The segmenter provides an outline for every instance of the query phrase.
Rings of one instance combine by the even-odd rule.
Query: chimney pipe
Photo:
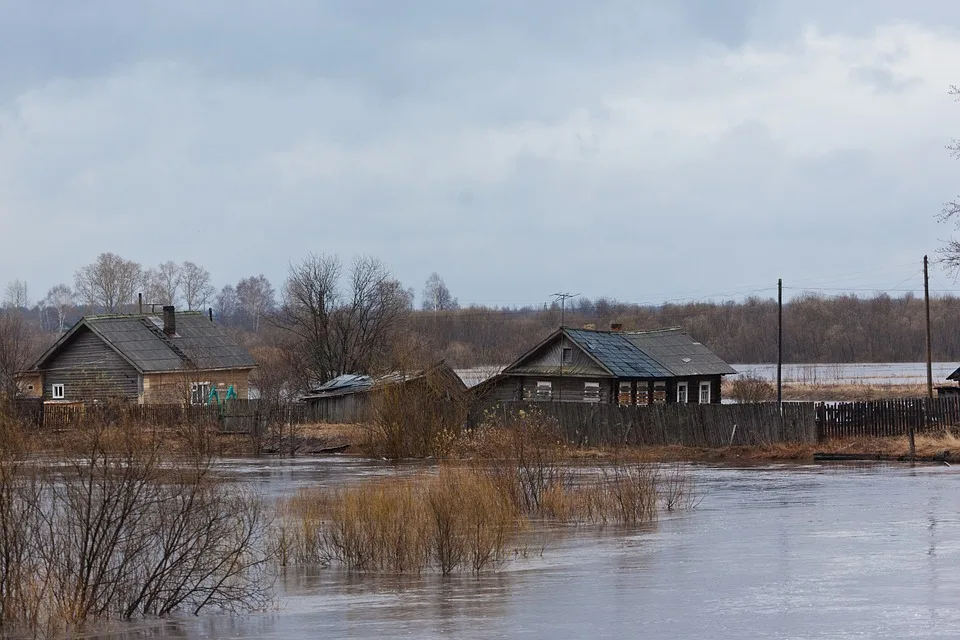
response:
[[[610,325],[610,330],[613,332],[621,332],[623,329],[623,325],[620,323],[616,322],[612,322]]]
[[[163,332],[168,336],[174,336],[176,333],[176,328],[175,307],[168,305],[163,307]]]
[[[214,322],[213,313],[212,307],[208,307],[208,314],[209,320],[211,323]]]

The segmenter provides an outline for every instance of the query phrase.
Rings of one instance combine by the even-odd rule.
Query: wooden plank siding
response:
[[[960,427],[960,396],[937,398],[895,399],[864,402],[818,403],[817,410],[818,436],[821,440],[836,439],[905,436],[911,427],[918,433],[947,430]]]
[[[53,399],[53,384],[64,384],[65,401],[81,401],[112,398],[137,399],[139,394],[139,374],[135,368],[88,329],[84,328],[77,332],[73,337],[43,368],[43,398]]]

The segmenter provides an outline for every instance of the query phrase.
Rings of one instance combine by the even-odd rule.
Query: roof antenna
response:
[[[566,299],[576,297],[580,295],[580,293],[573,294],[566,292],[558,292],[551,295],[561,302],[561,317],[560,328],[563,328],[565,319],[565,303]]]

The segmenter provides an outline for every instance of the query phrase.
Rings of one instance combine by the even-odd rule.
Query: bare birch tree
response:
[[[209,271],[201,266],[189,261],[185,261],[180,265],[181,287],[183,300],[188,310],[201,309],[208,304],[215,291],[211,283],[211,276]]]
[[[444,281],[438,273],[433,272],[427,280],[422,295],[422,309],[426,311],[440,311],[455,310],[459,309],[459,304],[457,298],[453,297],[450,291]]]
[[[238,305],[238,316],[245,321],[247,328],[254,332],[258,332],[264,315],[275,307],[275,293],[273,287],[265,275],[261,274],[240,280],[236,287],[236,293]]]
[[[58,328],[58,333],[64,333],[67,316],[71,308],[75,306],[75,295],[71,288],[65,284],[58,284],[51,288],[48,292],[44,302],[46,307],[53,310],[55,314]]]
[[[956,276],[960,273],[960,241],[955,238],[950,238],[943,247],[938,250],[942,263],[947,270]],[[938,218],[941,222],[953,224],[955,228],[960,229],[960,196],[944,204]],[[960,139],[955,138],[947,146],[950,155],[956,159],[960,159]],[[960,101],[960,87],[953,85],[950,89],[949,93],[956,101]]]
[[[225,285],[216,295],[214,299],[214,311],[218,320],[222,323],[228,323],[232,321],[236,313],[238,304],[237,296],[235,288],[231,285]]]
[[[6,287],[4,297],[3,306],[8,309],[24,309],[29,307],[29,303],[28,286],[26,281],[16,279],[9,282]]]
[[[311,255],[300,263],[290,266],[279,317],[280,325],[295,336],[300,343],[306,367],[314,378],[323,381],[344,373],[370,373],[382,364],[391,352],[393,342],[402,331],[411,309],[412,297],[378,260],[359,257],[345,275],[340,259],[335,256]]]
[[[153,304],[172,305],[178,305],[182,281],[181,267],[173,261],[166,261],[154,269],[149,269],[144,275],[144,284],[146,301]]]
[[[141,265],[134,261],[126,260],[114,253],[101,253],[93,263],[81,267],[75,274],[75,288],[78,295],[91,309],[99,307],[108,313],[116,313],[126,305],[132,303],[135,295],[143,280],[143,273]]]

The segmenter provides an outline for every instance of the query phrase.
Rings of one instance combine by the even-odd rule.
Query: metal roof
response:
[[[583,350],[597,360],[615,376],[627,378],[646,378],[669,377],[671,373],[625,338],[622,332],[608,332],[583,329],[565,329],[564,333]]]
[[[704,345],[679,328],[640,332],[625,332],[621,334],[624,338],[657,362],[673,376],[722,375],[738,373]]]
[[[98,336],[141,372],[169,372],[193,369],[239,369],[257,367],[256,362],[245,348],[235,343],[222,328],[209,320],[204,313],[189,312],[176,312],[176,335],[170,336],[164,335],[162,315],[150,314],[85,316],[36,362],[38,367],[62,347],[79,329],[86,327]]]

